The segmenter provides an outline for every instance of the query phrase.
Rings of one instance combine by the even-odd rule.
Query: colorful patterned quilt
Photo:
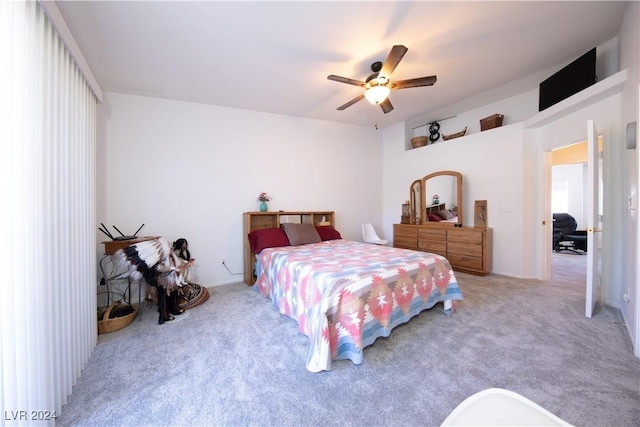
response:
[[[364,347],[370,345],[379,337],[388,336],[393,328],[408,321],[422,311],[431,308],[439,302],[445,302],[445,313],[451,313],[453,301],[462,299],[462,294],[448,259],[434,254],[344,240],[330,240],[313,244],[264,249],[257,257],[258,275],[255,287],[263,296],[270,298],[279,311],[297,321],[300,331],[310,338],[310,347],[306,368],[313,373],[331,369],[331,360],[349,359],[357,364],[362,363]]]

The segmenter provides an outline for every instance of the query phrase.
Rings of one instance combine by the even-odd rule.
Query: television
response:
[[[597,79],[596,72],[596,47],[589,51],[556,73],[540,83],[539,92],[539,111],[542,111],[596,83]]]

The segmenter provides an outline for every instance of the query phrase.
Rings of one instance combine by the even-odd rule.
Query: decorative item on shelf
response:
[[[331,222],[329,221],[327,221],[326,216],[323,215],[321,218],[321,221],[316,225],[321,226],[327,226],[331,225]]]
[[[465,135],[467,130],[467,127],[466,127],[461,131],[453,134],[447,135],[443,134],[442,136],[443,140],[448,140],[457,138]]]
[[[440,121],[447,120],[457,116],[451,116],[442,119],[438,119],[413,127],[412,126],[412,130],[428,126],[429,136],[423,137],[418,137],[412,138],[412,142],[413,148],[415,148],[434,143],[441,137],[440,130]],[[416,142],[413,141],[416,139]]]
[[[402,204],[402,208],[401,223],[404,224],[409,224],[411,223],[410,206],[410,201],[408,200]]]
[[[439,195],[437,194],[435,194],[432,199],[433,200],[432,204],[435,205],[439,204],[440,203],[439,199]]]
[[[502,126],[504,117],[504,115],[500,114],[494,114],[480,120],[481,131],[483,131]]]
[[[260,202],[259,208],[260,212],[266,212],[268,211],[268,207],[267,202],[271,200],[271,199],[270,195],[269,197],[266,192],[261,192],[258,198]]]
[[[429,141],[432,143],[436,142],[440,137],[440,133],[439,132],[440,128],[440,124],[436,121],[430,123],[429,130],[430,135],[429,136]]]
[[[417,136],[412,138],[411,139],[412,147],[415,148],[422,147],[426,145],[427,145],[428,140],[428,136]]]

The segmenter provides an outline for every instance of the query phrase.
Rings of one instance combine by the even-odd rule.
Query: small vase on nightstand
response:
[[[261,213],[262,212],[266,212],[268,211],[268,207],[267,203],[263,201],[262,203],[261,201],[259,208]]]

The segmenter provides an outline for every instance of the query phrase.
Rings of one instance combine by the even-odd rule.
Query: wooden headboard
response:
[[[436,214],[437,212],[445,209],[445,204],[443,203],[439,203],[441,204],[436,204],[428,206],[426,206],[426,213],[427,215],[432,214]]]
[[[335,227],[335,215],[333,211],[280,211],[276,212],[245,212],[243,215],[243,245],[244,283],[249,286],[254,285],[256,278],[254,274],[255,254],[251,249],[248,239],[248,234],[255,230],[270,228],[278,228],[283,223],[310,223],[318,226],[323,225],[330,225]]]

